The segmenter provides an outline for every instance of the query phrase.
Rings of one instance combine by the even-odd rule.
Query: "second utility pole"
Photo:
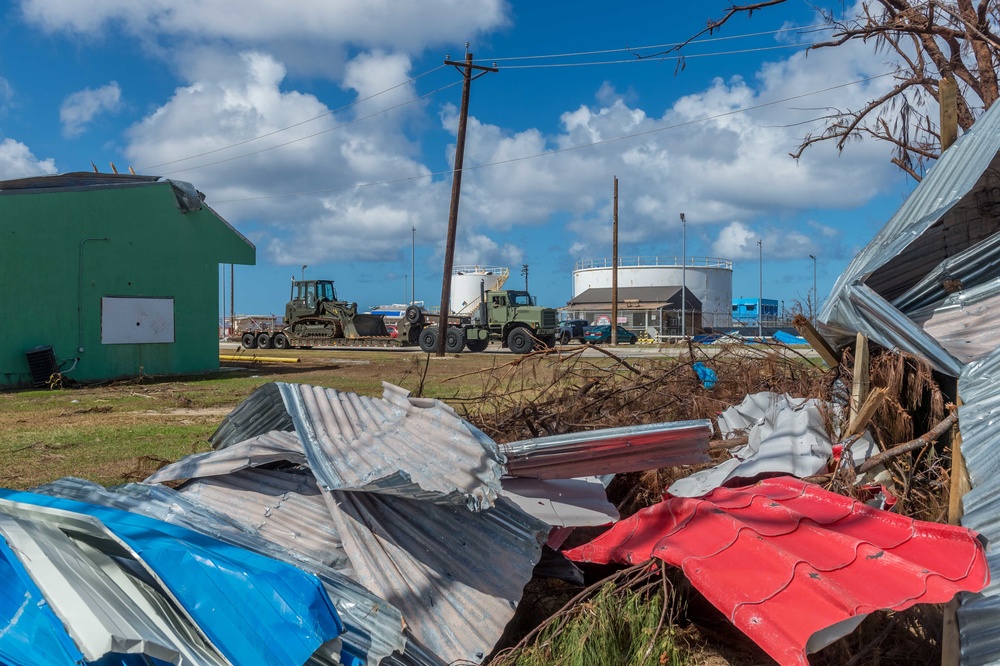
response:
[[[448,315],[450,307],[450,295],[458,212],[464,157],[464,151],[471,82],[488,72],[497,72],[498,68],[472,65],[473,54],[467,51],[464,64],[446,59],[443,64],[455,66],[463,76],[463,89],[456,144],[456,153],[444,262],[441,300],[436,356],[442,358],[445,354],[445,350],[448,327]],[[480,74],[473,76],[472,70],[482,70]]]

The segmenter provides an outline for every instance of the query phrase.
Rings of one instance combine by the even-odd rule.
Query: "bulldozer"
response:
[[[241,335],[241,344],[246,348],[283,348],[339,345],[358,346],[399,346],[416,343],[416,332],[405,326],[400,330],[398,338],[391,338],[382,316],[359,313],[357,303],[344,301],[337,298],[333,280],[292,280],[290,299],[285,307],[284,325],[270,331],[246,332]]]

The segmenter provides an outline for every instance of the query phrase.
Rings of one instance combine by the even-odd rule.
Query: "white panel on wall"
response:
[[[174,298],[165,298],[102,297],[102,344],[174,343]]]

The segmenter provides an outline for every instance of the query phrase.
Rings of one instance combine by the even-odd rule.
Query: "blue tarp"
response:
[[[120,510],[43,495],[0,489],[0,500],[88,515],[98,519],[141,558],[221,653],[234,664],[303,664],[322,644],[337,637],[344,630],[328,595],[318,578],[295,567],[219,541],[198,532]],[[63,650],[68,658],[73,654],[54,633],[51,646],[45,637],[52,613],[21,567],[8,558],[16,556],[4,545],[7,563],[0,575],[4,590],[0,597],[0,611],[6,614],[7,621],[0,629],[3,641],[15,646],[19,634],[30,639],[27,664],[60,663],[47,657],[50,650]],[[22,604],[26,590],[33,603],[34,611],[15,618],[18,599],[5,583],[20,580]]]
[[[805,338],[791,334],[781,330],[777,330],[773,335],[773,339],[787,345],[804,345],[808,344]]]

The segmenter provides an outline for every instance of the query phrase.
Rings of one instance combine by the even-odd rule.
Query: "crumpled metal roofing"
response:
[[[932,337],[948,352],[960,362],[966,364],[990,354],[997,346],[996,323],[1000,316],[1000,279],[993,279],[947,297],[940,302],[909,314],[910,318]]]
[[[492,508],[475,514],[462,507],[435,504],[389,495],[359,492],[324,491],[333,520],[360,583],[400,609],[407,623],[420,643],[446,663],[463,660],[479,663],[488,655],[511,618],[541,553],[549,528],[501,497]]]
[[[505,477],[502,481],[502,495],[527,513],[553,527],[571,527],[604,525],[618,520],[620,515],[615,505],[608,501],[605,484],[598,477],[588,477],[577,479],[565,479],[547,480],[519,477]]]
[[[962,436],[962,450],[973,487],[963,498],[963,525],[981,532],[990,544],[1000,543],[1000,449],[998,445],[998,424],[1000,420],[1000,349],[990,355],[967,366],[959,380],[959,389],[963,404],[959,406],[959,420]],[[961,643],[962,665],[973,666],[1000,663],[1000,637],[996,630],[1000,609],[1000,576],[995,575],[992,581],[980,594],[963,596],[958,615]],[[994,550],[987,555],[992,573],[1000,572],[1000,551]]]
[[[242,470],[277,462],[286,462],[299,465],[306,464],[306,458],[302,445],[294,432],[272,431],[230,446],[226,448],[187,456],[158,470],[146,479],[145,483],[159,483],[229,474]]]
[[[160,480],[190,478],[178,492],[248,528],[292,551],[300,548],[313,555],[328,548],[332,564],[399,609],[417,644],[439,659],[481,661],[500,637],[539,558],[550,527],[502,498],[491,508],[474,513],[465,506],[427,501],[441,496],[421,492],[410,498],[385,493],[382,485],[354,483],[360,491],[325,491],[326,515],[319,511],[311,488],[291,471],[248,469],[258,464],[271,464],[285,452],[297,464],[304,449],[308,468],[318,481],[346,455],[358,461],[348,466],[362,478],[367,460],[388,469],[381,456],[342,451],[349,446],[376,446],[364,438],[332,437],[333,428],[359,430],[358,422],[375,424],[370,430],[398,440],[393,427],[378,429],[379,423],[405,417],[406,408],[422,410],[412,419],[412,442],[394,455],[411,455],[411,460],[392,461],[391,466],[410,469],[419,464],[423,474],[438,473],[455,460],[453,454],[440,444],[442,431],[471,433],[474,429],[436,401],[410,399],[404,390],[386,385],[387,402],[315,387],[279,384],[277,394],[293,415],[295,438],[277,431],[169,466],[153,477]],[[462,466],[447,470],[456,487],[462,487]],[[354,415],[334,413],[350,404]],[[321,421],[326,429],[322,438],[315,424]],[[482,467],[465,472],[474,480]],[[278,507],[290,508],[286,517]]]
[[[135,513],[200,532],[235,546],[295,565],[318,576],[334,604],[345,626],[341,659],[346,666],[365,665],[374,666],[396,650],[397,664],[419,666],[429,663],[426,658],[412,658],[413,648],[403,637],[403,621],[399,611],[355,582],[296,551],[290,551],[260,537],[254,529],[194,501],[192,497],[163,486],[132,483],[109,490],[88,481],[70,478],[63,478],[35,489],[39,493],[66,498]]]
[[[507,466],[511,475],[547,479],[559,478],[563,479],[647,470],[670,466],[696,464],[708,461],[708,444],[712,434],[711,421],[697,420],[621,427],[521,440],[501,445],[507,457]]]
[[[310,385],[278,383],[265,385],[238,407],[212,438],[214,447],[224,448],[275,429],[287,430],[290,419],[314,474],[325,489],[358,490],[393,494],[442,503],[464,503],[474,512],[492,505],[499,493],[504,458],[490,438],[454,413],[453,409],[440,401],[413,397],[405,390],[384,382],[382,400]],[[263,414],[254,418],[253,411]]]
[[[994,350],[1000,347],[1000,335],[991,342],[990,328],[1000,274],[1000,235],[996,221],[1000,200],[1000,106],[989,109],[935,164],[904,204],[840,277],[820,316],[827,335],[839,335],[841,343],[858,331],[886,346],[898,348],[925,357],[937,370],[958,378],[964,404],[958,414],[967,466],[974,488],[964,500],[966,514],[961,523],[978,527],[990,540],[1000,531],[1000,507],[993,502],[1000,479],[994,457],[1000,443],[993,433],[999,394],[982,377],[996,376]],[[1000,604],[992,588],[981,596],[964,595],[959,613],[963,664],[1000,663],[1000,644],[994,629],[1000,622]],[[1000,558],[990,554],[991,570],[1000,575]]]
[[[353,572],[336,530],[330,520],[329,512],[315,478],[311,474],[259,469],[245,469],[226,475],[191,480],[177,489],[180,494],[253,530],[263,538],[289,551],[305,556],[353,579]]]
[[[191,531],[127,512],[49,496],[0,489],[0,530],[17,559],[87,659],[93,661],[110,652],[134,652],[179,663],[307,663],[318,650],[331,650],[334,659],[322,663],[336,663],[342,625],[319,580],[299,569]],[[218,594],[204,595],[206,589],[218,590]]]
[[[886,347],[896,347],[922,355],[947,374],[958,376],[962,366],[892,303],[898,299],[898,306],[907,310],[932,305],[931,296],[973,285],[960,279],[978,280],[996,276],[996,269],[988,266],[998,252],[994,211],[1000,200],[1000,109],[990,109],[934,165],[899,209],[875,237],[854,259],[838,280],[820,316],[828,334],[837,333],[845,337],[859,331]],[[967,272],[953,273],[956,255],[961,255],[961,265],[971,267]],[[940,283],[932,285],[931,279],[940,277]]]
[[[700,497],[736,478],[753,479],[768,475],[790,475],[802,478],[825,472],[833,454],[833,447],[825,428],[821,400],[794,397],[768,392],[747,395],[740,405],[727,408],[718,416],[719,430],[724,436],[743,430],[748,434],[748,444],[731,451],[733,457],[714,467],[696,472],[673,483],[667,490],[670,495],[688,497]],[[863,463],[876,449],[873,441],[867,435],[852,444],[851,453],[856,465]],[[825,409],[834,410],[834,406],[828,405]]]
[[[961,591],[978,592],[990,579],[983,547],[969,529],[915,520],[873,508],[805,482],[785,477],[766,480],[753,486],[736,489],[719,488],[703,499],[669,498],[622,521],[594,541],[563,553],[575,561],[639,563],[655,557],[682,569],[695,588],[779,663],[807,665],[806,653],[820,649],[854,629],[864,615],[880,609],[902,610],[916,603],[943,603]]]

